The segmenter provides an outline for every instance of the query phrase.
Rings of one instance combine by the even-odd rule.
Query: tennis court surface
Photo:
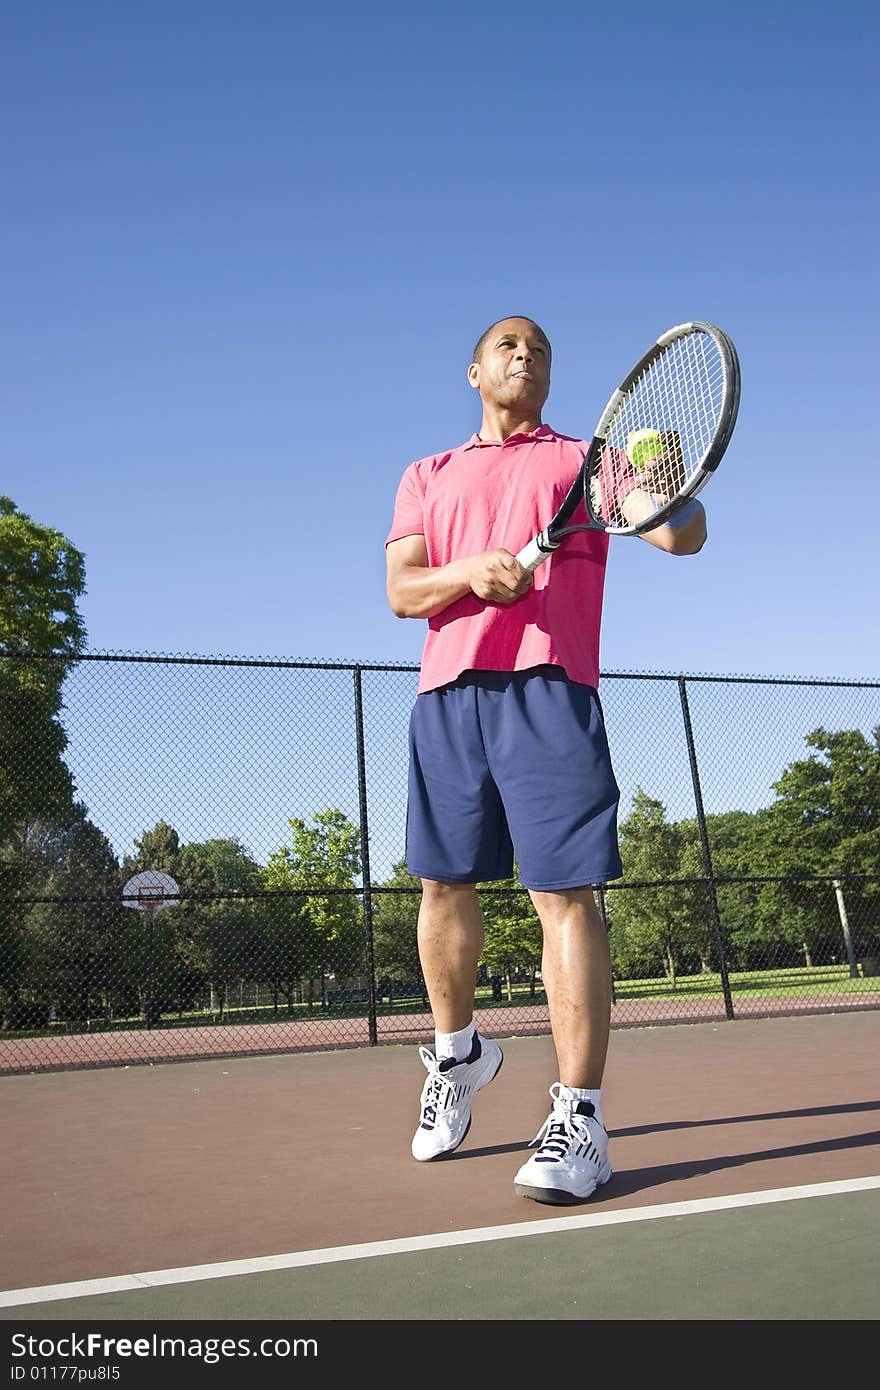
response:
[[[550,1037],[499,1037],[506,1061],[496,1081],[476,1098],[472,1128],[459,1152],[443,1161],[418,1165],[408,1153],[424,1074],[415,1045],[9,1076],[0,1080],[3,1114],[0,1320],[33,1330],[42,1323],[172,1325],[178,1320],[226,1325],[267,1321],[312,1327],[334,1321],[483,1320],[866,1320],[877,1318],[880,1270],[880,1011],[633,1029],[613,1033],[603,1096],[615,1175],[588,1203],[567,1209],[538,1205],[514,1196],[513,1175],[545,1116],[555,1069]]]

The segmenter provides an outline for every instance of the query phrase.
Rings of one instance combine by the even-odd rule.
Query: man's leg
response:
[[[423,879],[418,924],[418,945],[420,960],[436,1028],[441,1033],[454,1033],[464,1028],[472,1021],[478,961],[483,947],[484,931],[482,912],[474,885],[449,884]]]
[[[612,1176],[601,1106],[601,1090],[610,1033],[611,985],[610,954],[605,927],[589,887],[553,892],[530,892],[543,929],[542,975],[546,991],[560,1080],[550,1088],[553,1107],[535,1141],[538,1150],[515,1174],[515,1192],[543,1203],[566,1204],[583,1201]]]
[[[474,1001],[477,965],[483,944],[483,920],[475,885],[457,885],[422,879],[423,892],[418,921],[419,954],[438,1039],[460,1033],[459,1046],[442,1056],[423,1047],[420,1052],[428,1073],[420,1099],[420,1119],[412,1144],[412,1155],[420,1161],[439,1158],[459,1147],[470,1127],[472,1097],[498,1073],[504,1057],[497,1043],[480,1037],[473,1026]]]
[[[595,1089],[601,1088],[609,1041],[611,998],[611,962],[606,929],[589,887],[555,892],[530,891],[543,931],[542,977],[548,1000],[551,1026],[559,1069],[559,1081],[567,1087]]]

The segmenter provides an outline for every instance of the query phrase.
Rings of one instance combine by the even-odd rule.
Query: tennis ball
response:
[[[664,447],[661,432],[655,428],[645,428],[638,430],[631,431],[627,437],[626,446],[626,452],[629,459],[634,468],[644,468],[649,460],[663,453]]]

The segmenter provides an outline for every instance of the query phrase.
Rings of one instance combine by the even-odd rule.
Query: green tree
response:
[[[60,703],[57,691],[29,682],[25,668],[16,663],[0,659],[0,704],[4,713],[0,725],[0,845],[5,851],[4,861],[10,866],[16,864],[30,821],[57,818],[63,820],[73,805],[73,781],[62,758],[68,740],[58,719]]]
[[[707,973],[720,971],[722,949],[729,966],[729,947],[732,940],[747,941],[752,927],[754,893],[750,895],[739,885],[718,884],[715,890],[718,921],[716,926],[708,886],[681,887],[682,906],[689,917],[683,939],[698,958],[700,971]],[[732,811],[706,816],[706,830],[710,848],[712,871],[719,879],[754,873],[754,817],[747,812]],[[706,868],[698,822],[695,818],[678,823],[679,868],[682,878],[705,879]],[[719,948],[718,931],[722,934]]]
[[[262,887],[260,866],[236,838],[219,838],[200,842],[188,843],[178,850],[178,869],[184,879],[191,881],[198,879],[210,880],[211,887],[208,891],[219,893],[242,894],[259,892]]]
[[[690,893],[677,885],[626,889],[614,892],[609,911],[611,943],[617,977],[652,975],[659,964],[670,983],[675,986],[682,952],[686,948],[697,949],[694,940],[694,905]],[[621,856],[626,880],[643,881],[673,879],[681,876],[681,835],[677,826],[667,822],[663,805],[638,787],[634,795],[630,814],[620,827]]]
[[[326,1002],[326,978],[329,973],[350,977],[362,969],[364,950],[361,910],[354,888],[360,872],[360,842],[358,828],[336,807],[313,814],[311,826],[298,817],[289,819],[293,843],[270,854],[263,876],[266,888],[296,895],[283,919],[283,930],[295,933],[294,955],[309,983],[309,999],[311,1004],[313,980],[320,979],[322,1002]]]
[[[839,954],[842,929],[830,888],[809,881],[811,875],[828,875],[845,879],[844,891],[850,917],[861,924],[860,951],[873,952],[880,941],[878,922],[880,855],[880,730],[875,729],[870,740],[859,730],[829,731],[820,727],[807,734],[805,742],[814,752],[788,766],[774,787],[778,797],[765,820],[775,848],[776,872],[791,874],[791,882],[776,890],[791,914],[795,913],[807,963],[819,952]]]
[[[0,641],[8,654],[23,655],[58,653],[73,658],[81,651],[85,638],[84,622],[77,608],[77,600],[85,590],[85,557],[58,531],[36,523],[5,496],[0,498],[0,572],[4,578],[0,590]],[[59,690],[68,664],[60,661],[49,663],[28,679]]]
[[[29,827],[23,853],[24,887],[28,896],[60,899],[26,905],[23,916],[29,949],[28,972],[28,997],[51,1004],[57,1017],[81,1026],[97,1018],[108,1020],[131,1002],[124,979],[129,937],[126,910],[115,900],[118,887],[118,861],[104,834],[88,820],[84,806],[76,804],[65,822],[33,822]]]
[[[13,901],[22,894],[25,870],[21,858],[33,821],[65,821],[73,807],[73,782],[62,758],[67,742],[60,720],[62,682],[84,641],[86,631],[76,603],[85,588],[83,555],[59,532],[34,522],[7,497],[0,497],[0,706],[4,712],[0,727],[0,1004],[10,1005],[16,1001],[28,955],[23,916]]]
[[[282,894],[286,881],[283,867],[267,866],[262,875],[266,888],[283,890],[278,897],[270,896],[264,900],[257,950],[256,977],[271,988],[274,1008],[277,1013],[280,998],[284,999],[289,1014],[293,1013],[295,1004],[300,1001],[302,979],[313,979],[316,969],[320,975],[320,965],[316,968],[312,925],[306,911],[306,898],[298,896],[288,897]]]
[[[8,1010],[18,1005],[29,954],[25,917],[15,900],[26,892],[28,877],[26,860],[32,827],[36,822],[64,824],[73,807],[73,782],[62,756],[67,741],[57,716],[58,702],[54,692],[22,683],[20,670],[11,662],[0,660],[0,887],[0,1009]]]
[[[168,873],[178,886],[182,900],[150,916],[145,912],[131,911],[129,969],[136,978],[143,1017],[151,1025],[159,1022],[163,1013],[180,1009],[191,1003],[201,983],[209,983],[200,966],[200,956],[196,943],[199,903],[187,895],[212,892],[213,881],[207,868],[196,860],[184,858],[178,831],[162,820],[134,842],[136,853],[123,859],[119,882],[122,887],[137,873],[150,869]]]
[[[718,889],[731,941],[731,965],[737,969],[793,967],[801,958],[810,964],[810,943],[820,929],[817,914],[819,904],[815,884],[807,880],[801,853],[777,807],[773,805],[760,809],[750,817],[737,852],[725,861],[716,855],[715,870],[765,880]]]
[[[410,874],[403,860],[393,866],[391,875],[383,887],[404,891],[373,894],[373,923],[374,957],[380,997],[387,994],[390,1003],[393,999],[395,986],[419,983],[423,1002],[426,998],[418,950],[417,926],[421,887],[419,880]]]
[[[181,845],[178,831],[160,819],[152,829],[143,832],[141,838],[134,841],[136,853],[123,859],[122,870],[124,881],[137,873],[150,869],[168,873],[182,890]],[[200,878],[207,886],[209,875],[201,873]],[[198,886],[191,891],[200,891]]]
[[[492,888],[492,893],[482,893],[481,903],[485,927],[485,937],[481,960],[490,975],[502,977],[508,1002],[512,1001],[512,975],[525,971],[529,971],[531,991],[534,995],[536,975],[540,965],[542,949],[542,934],[539,920],[528,893],[523,890],[516,876],[508,880],[495,882],[486,886]]]
[[[252,978],[258,973],[262,955],[261,929],[266,913],[261,900],[245,898],[239,895],[259,892],[262,887],[260,867],[236,839],[213,839],[205,842],[187,844],[180,849],[176,860],[177,870],[184,885],[200,884],[199,892],[213,894],[229,893],[229,897],[211,897],[204,901],[187,904],[185,941],[179,943],[184,960],[210,981],[214,1008],[223,1017],[229,986],[235,979]]]

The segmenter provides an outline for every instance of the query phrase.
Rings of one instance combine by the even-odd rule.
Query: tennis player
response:
[[[410,464],[399,483],[386,550],[388,600],[396,616],[428,620],[417,697],[411,714],[406,863],[422,885],[418,922],[418,948],[435,1027],[434,1049],[419,1049],[427,1071],[411,1153],[419,1161],[437,1160],[457,1149],[469,1131],[473,1096],[496,1076],[504,1059],[498,1043],[480,1034],[474,1025],[476,974],[484,937],[476,884],[509,878],[517,868],[542,927],[542,970],[559,1075],[550,1087],[551,1110],[513,1184],[519,1195],[550,1204],[582,1202],[612,1176],[601,1091],[610,1034],[611,968],[607,935],[591,888],[622,875],[617,836],[618,787],[613,772],[599,698],[599,640],[608,536],[595,530],[574,534],[530,576],[514,557],[556,511],[577,474],[589,444],[558,432],[541,418],[550,387],[551,345],[537,322],[517,316],[496,321],[479,339],[466,375],[482,404],[481,427],[464,444]],[[672,554],[694,554],[707,537],[703,506],[695,500],[683,521],[645,533],[644,540]]]

